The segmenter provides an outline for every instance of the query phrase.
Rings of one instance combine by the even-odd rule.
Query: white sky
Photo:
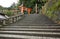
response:
[[[0,5],[4,7],[9,7],[15,2],[16,4],[18,0],[0,0]]]

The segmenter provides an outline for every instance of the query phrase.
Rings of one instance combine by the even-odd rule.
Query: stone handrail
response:
[[[17,16],[12,16],[9,18],[2,20],[0,20],[0,25],[6,25],[17,22],[17,21],[21,19],[24,15],[15,15]]]

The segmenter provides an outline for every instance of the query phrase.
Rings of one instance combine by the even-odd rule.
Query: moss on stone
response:
[[[45,15],[49,18],[53,20],[57,20],[58,22],[58,18],[60,21],[60,16],[59,18],[60,14],[59,16],[60,12],[60,0],[49,0],[42,9],[42,11],[44,14]]]

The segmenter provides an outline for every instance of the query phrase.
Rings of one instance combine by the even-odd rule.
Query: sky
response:
[[[17,3],[19,1],[17,0],[0,0],[0,5],[4,7],[10,7],[14,2]]]

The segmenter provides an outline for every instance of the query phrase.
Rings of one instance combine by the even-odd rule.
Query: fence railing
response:
[[[19,20],[23,17],[25,16],[23,15],[19,14],[21,15],[12,16],[9,18],[2,20],[0,20],[0,25],[6,25],[17,22]]]

